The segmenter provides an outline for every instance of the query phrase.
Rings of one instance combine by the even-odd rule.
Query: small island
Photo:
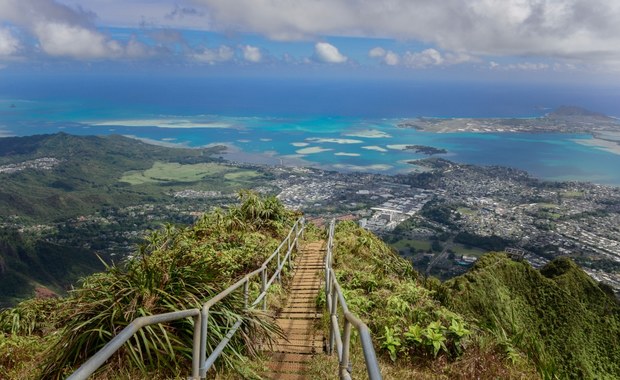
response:
[[[422,145],[407,145],[404,150],[411,150],[417,153],[432,156],[432,155],[441,154],[445,154],[449,152],[445,149]]]

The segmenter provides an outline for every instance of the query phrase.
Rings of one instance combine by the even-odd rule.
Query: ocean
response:
[[[602,87],[574,88],[563,85],[544,86],[400,82],[392,81],[295,81],[280,79],[165,77],[119,77],[74,77],[70,76],[5,78],[0,86],[0,136],[64,132],[81,135],[123,134],[163,145],[197,147],[223,143],[229,147],[228,159],[274,164],[309,165],[331,170],[379,172],[389,174],[409,172],[418,168],[410,162],[427,156],[402,149],[407,145],[424,145],[445,149],[448,153],[436,156],[459,162],[483,165],[503,165],[522,169],[541,179],[586,181],[620,186],[620,155],[597,147],[583,144],[592,136],[569,134],[488,133],[428,133],[396,127],[404,119],[420,116],[441,117],[534,117],[543,115],[559,105],[576,105],[611,115],[619,115],[620,90]]]

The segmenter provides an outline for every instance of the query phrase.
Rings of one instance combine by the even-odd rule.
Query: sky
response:
[[[277,76],[299,78],[321,76],[371,78],[426,78],[430,80],[513,81],[553,81],[566,82],[593,81],[620,85],[620,1],[612,0],[230,0],[0,0],[0,74],[52,74],[64,72],[120,72],[127,73],[162,72],[210,76]]]

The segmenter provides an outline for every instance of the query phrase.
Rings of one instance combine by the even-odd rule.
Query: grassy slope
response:
[[[620,307],[615,299],[568,259],[559,259],[551,263],[539,273],[525,262],[515,262],[500,254],[483,256],[469,273],[445,283],[445,298],[449,307],[500,336],[505,336],[511,345],[527,354],[533,359],[544,374],[575,378],[620,378]]]
[[[525,262],[516,262],[501,254],[484,255],[468,273],[441,284],[433,279],[418,279],[408,263],[399,258],[374,236],[351,223],[340,223],[337,228],[335,265],[341,283],[346,290],[351,309],[367,321],[384,362],[385,372],[396,378],[415,373],[415,377],[530,378],[534,376],[589,379],[620,378],[620,305],[608,290],[594,281],[571,261],[566,259],[556,260],[539,272]],[[415,324],[426,330],[435,321],[441,322],[447,350],[442,348],[436,358],[429,346],[430,340],[423,335],[421,341],[412,341],[410,332]],[[450,331],[451,320],[467,320],[465,326],[472,334],[460,342]],[[396,359],[396,367],[388,365],[390,356]]]
[[[505,378],[536,378],[537,374],[530,361],[524,360],[515,363],[510,362],[496,340],[479,331],[475,325],[463,322],[463,316],[442,305],[434,296],[437,284],[434,280],[426,283],[413,269],[410,262],[401,258],[376,236],[351,222],[338,223],[336,230],[334,267],[351,311],[360,316],[368,325],[371,330],[377,351],[381,359],[382,371],[386,379],[419,378],[480,378],[484,379]],[[361,352],[354,352],[356,363],[354,370],[357,377],[364,377]],[[438,348],[434,348],[434,342],[438,342]]]
[[[217,149],[202,150],[166,148],[146,144],[136,140],[118,136],[74,136],[60,133],[60,134],[0,139],[0,164],[17,163],[43,157],[52,157],[63,161],[53,169],[44,171],[28,169],[12,174],[0,174],[0,179],[3,185],[0,189],[0,216],[18,215],[32,218],[36,222],[56,220],[91,213],[99,208],[113,205],[119,207],[158,197],[158,193],[150,193],[133,188],[129,184],[118,181],[124,173],[133,170],[148,170],[157,161],[175,161],[179,162],[208,161],[208,154],[217,153]]]
[[[63,378],[100,348],[132,320],[141,316],[199,307],[205,302],[247,273],[257,268],[275,249],[299,215],[288,211],[274,198],[261,199],[250,193],[242,193],[243,204],[224,211],[216,210],[205,215],[192,226],[184,228],[169,227],[153,234],[145,245],[139,248],[136,257],[122,266],[110,267],[106,271],[89,276],[66,298],[55,300],[29,300],[0,313],[0,378]],[[187,344],[192,341],[193,325],[187,320],[145,328],[111,359],[103,370],[102,378],[155,378],[172,378],[180,374],[187,375],[191,354]],[[272,319],[260,310],[243,310],[243,292],[238,290],[210,309],[208,345],[210,352],[240,315],[244,326],[235,336],[217,363],[218,368],[242,365],[244,355],[251,355],[255,343],[266,341],[265,334],[277,330]],[[249,286],[251,297],[257,297],[260,287],[260,278],[256,276]]]
[[[79,248],[65,247],[42,241],[24,241],[17,233],[8,231],[0,231],[0,308],[15,304],[17,301],[33,296],[36,287],[48,288],[59,294],[61,294],[80,278],[97,270],[102,270],[104,266],[97,256],[91,252]]]
[[[171,191],[188,189],[232,192],[244,188],[250,188],[264,177],[261,173],[215,163],[211,155],[219,152],[219,148],[201,149],[187,149],[160,147],[120,136],[77,136],[60,134],[5,138],[0,139],[0,165],[22,162],[44,157],[57,158],[63,162],[51,170],[38,170],[28,169],[12,174],[0,173],[0,218],[17,215],[36,224],[63,220],[81,215],[88,215],[106,206],[119,207],[170,200]],[[35,286],[43,286],[60,293],[82,276],[101,270],[103,265],[91,251],[73,247],[58,246],[41,241],[25,241],[21,236],[5,237],[0,233],[0,275],[0,307],[13,304],[17,300],[32,296]],[[122,181],[124,176],[135,180],[133,185]],[[6,231],[10,235],[15,233]]]

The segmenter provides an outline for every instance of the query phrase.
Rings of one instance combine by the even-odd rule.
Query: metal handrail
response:
[[[193,346],[192,351],[192,374],[189,379],[196,380],[205,378],[208,371],[241,325],[242,321],[238,319],[210,355],[206,356],[206,345],[208,330],[208,323],[209,309],[215,304],[242,286],[244,290],[244,305],[246,309],[254,307],[262,302],[263,311],[267,306],[266,295],[269,288],[275,281],[281,282],[281,272],[286,264],[292,269],[291,256],[293,249],[298,250],[300,237],[302,239],[305,228],[305,220],[302,216],[295,223],[284,240],[280,244],[276,250],[264,261],[260,268],[248,274],[238,281],[203,304],[202,309],[191,309],[136,318],[100,350],[83,364],[70,376],[68,380],[85,380],[92,374],[128,340],[143,327],[154,324],[170,322],[190,317],[194,318]],[[249,305],[249,279],[261,275],[261,292],[253,302]],[[273,274],[267,282],[268,266],[275,257],[277,261],[277,266]],[[282,257],[281,251],[286,245],[287,249],[286,254]]]
[[[325,268],[325,291],[327,308],[330,314],[330,330],[329,337],[328,354],[333,354],[335,345],[339,360],[339,375],[342,380],[351,380],[350,346],[351,336],[351,326],[355,327],[359,333],[368,376],[370,380],[381,380],[382,376],[380,372],[376,356],[369,329],[366,324],[349,311],[348,307],[341,288],[338,282],[334,271],[332,267],[333,255],[333,244],[335,225],[335,221],[331,220],[329,227],[327,249],[324,266]],[[338,305],[341,309],[344,317],[344,326],[342,334],[341,333],[338,318]]]

